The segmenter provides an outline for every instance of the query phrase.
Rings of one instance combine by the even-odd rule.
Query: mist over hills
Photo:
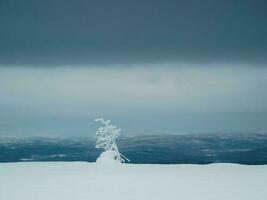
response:
[[[146,164],[179,164],[186,163],[197,164],[220,163],[259,164],[267,164],[267,133],[254,133],[246,134],[192,134],[170,135],[152,135],[124,136],[120,137],[117,142],[121,152],[131,160],[131,163]],[[101,152],[94,147],[95,143],[95,137],[74,137],[70,138],[56,137],[24,137],[20,138],[4,137],[0,137],[0,162],[15,162],[38,161],[83,161],[94,162]]]

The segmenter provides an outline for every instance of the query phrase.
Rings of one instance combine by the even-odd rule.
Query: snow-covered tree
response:
[[[129,161],[129,159],[128,159],[120,153],[116,144],[116,138],[119,137],[121,129],[116,126],[112,125],[110,120],[105,121],[103,118],[99,118],[94,121],[99,122],[104,126],[99,127],[97,130],[96,134],[97,138],[96,145],[95,147],[98,149],[103,149],[104,151],[100,156],[97,161],[101,161],[106,160],[120,162],[125,162],[125,160]]]

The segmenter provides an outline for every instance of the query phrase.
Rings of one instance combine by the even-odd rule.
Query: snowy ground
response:
[[[267,199],[267,165],[255,166],[250,166],[231,164],[189,165],[135,165],[131,164],[113,165],[102,165],[98,163],[72,162],[51,162],[33,163],[29,162],[27,163],[5,163],[0,164],[0,200],[7,200],[95,200],[161,200],[191,200],[195,199],[202,200],[263,200]]]

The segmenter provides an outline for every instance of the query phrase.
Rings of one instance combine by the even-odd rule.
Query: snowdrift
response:
[[[97,163],[75,162],[25,162],[23,163],[4,163],[0,164],[0,199],[3,200],[95,200],[192,200],[196,199],[201,200],[264,200],[267,196],[267,165],[253,166],[249,166],[233,164],[190,165],[142,165],[126,164],[106,165]]]

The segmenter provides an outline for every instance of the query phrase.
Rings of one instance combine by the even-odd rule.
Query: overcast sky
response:
[[[96,128],[92,120],[96,117],[104,117],[112,119],[127,134],[230,132],[244,132],[267,131],[267,26],[266,1],[262,0],[225,1],[213,0],[187,0],[165,1],[149,0],[135,1],[99,0],[95,1],[81,0],[23,0],[0,0],[0,135],[45,135],[76,136],[93,134]]]
[[[205,62],[214,61],[266,62],[267,57],[266,53],[267,45],[266,37],[267,33],[267,16],[266,12],[267,4],[266,0],[228,0],[224,1],[218,0],[139,0],[134,1],[122,0],[53,0],[0,0],[0,7],[0,56],[1,64],[10,65],[40,65],[97,64],[111,64],[115,63],[136,62],[183,61]]]

